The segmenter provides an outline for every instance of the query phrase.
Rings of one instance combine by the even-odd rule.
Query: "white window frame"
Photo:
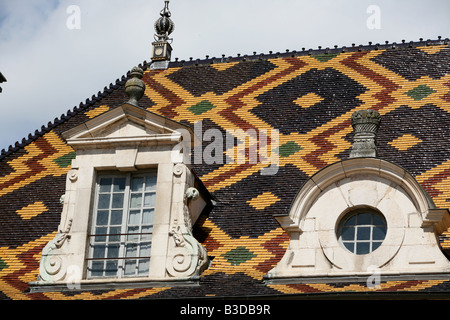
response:
[[[138,270],[139,263],[136,263],[134,275],[127,275],[125,272],[125,265],[128,260],[147,260],[150,265],[151,254],[149,248],[148,256],[144,256],[138,252],[136,257],[127,257],[126,247],[129,243],[128,237],[131,235],[128,230],[129,226],[129,220],[132,208],[130,196],[132,192],[131,187],[131,179],[137,177],[154,177],[156,182],[156,170],[136,173],[104,172],[98,172],[95,190],[94,207],[91,224],[91,231],[88,235],[89,239],[89,254],[87,258],[87,265],[88,271],[87,278],[122,278],[148,275],[149,269],[148,267],[146,274],[140,274]],[[122,207],[122,220],[120,231],[117,235],[119,240],[113,242],[118,242],[119,247],[117,259],[113,257],[98,258],[94,257],[95,238],[100,237],[96,230],[99,226],[97,223],[98,214],[102,209],[98,208],[100,192],[100,180],[109,178],[113,179],[120,178],[124,178],[125,182],[123,194]],[[136,242],[139,248],[144,243],[149,243],[151,248],[154,214],[155,207],[154,200],[151,206],[144,207],[144,197],[142,197],[142,207],[138,209],[142,212],[145,210],[152,210],[151,220],[144,226],[152,228],[145,233],[140,232],[132,235],[142,238],[145,235],[145,240]],[[107,264],[107,260],[117,260],[117,269],[116,276],[109,276],[105,274],[106,270],[103,271],[103,275],[97,275],[93,274],[93,265],[95,261],[103,261]],[[108,241],[112,235],[104,234],[105,239],[104,244],[106,248],[112,243]],[[144,194],[149,193],[155,194],[153,200],[156,196],[156,183],[155,184],[155,189],[148,192],[143,191]],[[112,195],[108,201],[112,203],[114,195],[114,191],[108,193]],[[108,207],[108,211],[112,212],[113,207]],[[108,222],[110,222],[111,214],[108,214]],[[142,220],[139,228],[143,227]],[[104,226],[111,227],[110,223]]]
[[[383,215],[373,210],[368,208],[352,211],[346,214],[339,223],[338,231],[337,234],[338,240],[342,247],[354,254],[360,255],[361,254],[368,254],[374,251],[381,245],[384,240],[386,235],[387,227],[386,221]],[[373,233],[374,227],[383,227],[385,235],[384,235],[383,239],[373,239]],[[369,239],[358,239],[358,232],[361,228],[369,228]],[[358,253],[358,248],[357,250],[358,243],[369,243],[369,252],[365,253]],[[370,214],[370,223],[366,224],[362,224],[358,222],[358,217],[362,214]],[[353,229],[353,239],[343,239],[343,229],[346,228]],[[373,221],[374,217],[378,217],[384,223],[381,225],[376,225]],[[356,223],[349,226],[345,224],[352,218],[356,218]],[[346,246],[346,242],[353,245],[353,250],[351,250]],[[374,250],[373,247],[374,243],[378,243],[378,245]]]

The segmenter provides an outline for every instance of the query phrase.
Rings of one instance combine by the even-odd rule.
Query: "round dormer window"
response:
[[[350,252],[360,255],[370,253],[377,249],[382,243],[386,236],[387,230],[387,226],[385,218],[378,212],[368,209],[362,209],[354,211],[351,211],[342,219],[338,229],[338,238],[341,245]]]

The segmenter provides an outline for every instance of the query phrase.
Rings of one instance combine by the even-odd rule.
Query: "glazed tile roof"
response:
[[[368,289],[365,283],[351,283],[265,284],[262,280],[264,275],[278,263],[290,240],[272,216],[288,213],[295,195],[308,178],[320,169],[348,156],[352,140],[351,114],[358,109],[375,109],[383,116],[377,142],[379,157],[404,167],[415,177],[433,199],[438,208],[448,208],[450,199],[450,132],[450,48],[446,40],[316,50],[200,60],[170,62],[168,70],[151,70],[144,61],[146,92],[139,105],[153,112],[191,126],[201,119],[204,130],[215,128],[220,130],[277,129],[280,133],[279,149],[280,161],[278,174],[271,176],[260,175],[261,163],[193,165],[194,170],[218,202],[208,215],[201,216],[195,227],[195,235],[213,258],[211,265],[202,275],[198,286],[189,287],[29,293],[29,282],[37,280],[41,249],[56,235],[62,209],[59,199],[65,189],[65,176],[76,153],[62,140],[61,133],[125,102],[125,76],[77,107],[51,122],[1,153],[0,162],[0,299],[118,299],[194,297],[224,297],[297,295],[314,293],[379,292],[449,292],[450,279],[382,281],[380,289]],[[439,237],[443,252],[450,253],[450,229],[445,229]]]

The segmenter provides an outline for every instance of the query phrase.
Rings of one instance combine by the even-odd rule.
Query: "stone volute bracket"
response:
[[[176,189],[185,192],[174,192],[174,198],[173,203],[179,203],[175,206],[176,210],[172,212],[174,216],[169,233],[170,239],[169,238],[168,258],[166,266],[167,273],[170,277],[185,278],[190,278],[199,276],[202,271],[207,267],[208,259],[206,249],[196,240],[192,234],[192,225],[190,209],[190,202],[200,197],[199,191],[194,187],[190,186],[189,180],[192,178],[189,170],[184,164],[176,164],[173,171],[174,177],[174,184]]]

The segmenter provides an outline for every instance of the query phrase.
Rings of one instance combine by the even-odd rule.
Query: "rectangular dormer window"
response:
[[[205,248],[192,236],[192,227],[204,209],[212,205],[210,195],[185,161],[190,149],[199,142],[192,130],[186,126],[127,103],[114,108],[63,133],[63,137],[76,152],[66,179],[66,191],[62,198],[63,208],[58,232],[42,250],[38,281],[31,284],[33,291],[43,291],[69,287],[74,283],[81,288],[132,287],[137,284],[141,287],[166,286],[168,282],[178,284],[196,281],[198,276],[208,265],[208,258]]]
[[[115,174],[99,174],[96,185],[94,211],[91,229],[89,236],[88,278],[116,278],[148,276],[149,271],[153,229],[153,221],[155,209],[156,187],[156,170],[137,174],[125,174],[121,173]]]

